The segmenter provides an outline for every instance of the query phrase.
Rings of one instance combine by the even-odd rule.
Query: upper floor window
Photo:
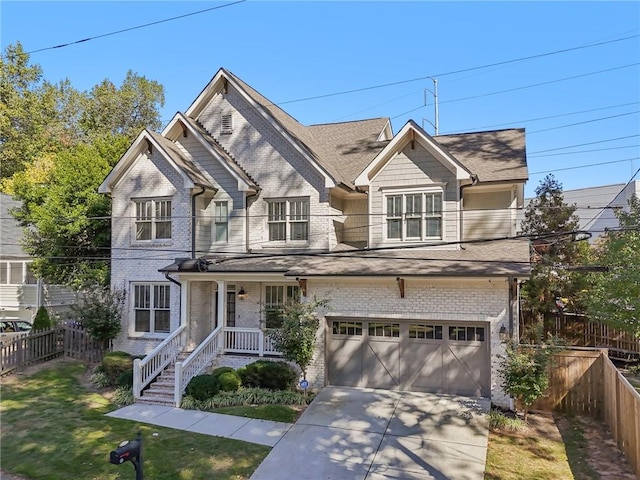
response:
[[[390,240],[425,240],[442,238],[442,192],[417,192],[386,195],[386,238]]]
[[[284,308],[288,303],[294,302],[300,300],[300,288],[296,285],[267,285],[265,288],[265,314],[266,328],[277,328],[281,326],[283,318]]]
[[[268,218],[269,240],[285,242],[290,241],[307,241],[309,238],[309,199],[291,199],[289,200],[274,200],[268,201]]]
[[[230,134],[233,132],[232,115],[231,113],[226,113],[221,115],[221,134]]]
[[[136,241],[151,241],[171,239],[171,200],[167,199],[148,199],[144,200],[135,200],[134,202],[136,207],[135,236]]]
[[[21,261],[15,262],[9,262],[5,261],[0,263],[0,284],[7,285],[36,284],[37,280],[31,271],[31,262],[25,262]]]
[[[169,333],[170,329],[170,285],[166,284],[133,284],[134,329],[136,333]]]
[[[214,226],[214,241],[217,243],[228,243],[228,201],[215,201]]]

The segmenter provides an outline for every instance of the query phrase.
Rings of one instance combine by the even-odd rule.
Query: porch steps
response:
[[[140,399],[136,399],[136,403],[169,406],[174,406],[175,364],[172,363],[162,371],[160,375],[150,384],[149,388],[143,391]],[[177,361],[181,361],[187,358],[193,352],[187,351],[179,354]]]

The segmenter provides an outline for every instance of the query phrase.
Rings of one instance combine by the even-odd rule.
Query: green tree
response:
[[[62,284],[79,289],[88,284],[108,284],[109,276],[110,216],[110,199],[96,191],[99,185],[128,146],[128,140],[125,136],[110,139],[96,140],[93,145],[81,144],[39,160],[4,183],[11,194],[22,201],[21,207],[11,212],[24,228],[23,250],[34,257],[33,270],[37,276],[55,284]]]
[[[536,196],[525,209],[524,221],[521,226],[523,234],[532,235],[532,277],[523,284],[523,307],[531,312],[540,322],[546,313],[556,311],[570,302],[574,310],[580,310],[577,293],[584,287],[584,275],[565,268],[582,262],[582,257],[588,253],[588,245],[575,242],[572,233],[579,228],[578,218],[575,214],[576,205],[566,205],[562,192],[562,185],[551,175],[547,175],[535,190]]]
[[[585,290],[584,300],[590,320],[605,323],[613,327],[627,331],[640,337],[640,199],[634,195],[629,201],[629,211],[620,210],[615,212],[621,228],[608,231],[596,246],[595,253],[597,261],[600,265],[607,266],[609,270],[603,273],[594,273],[589,276],[590,286]]]
[[[502,379],[502,385],[505,392],[514,398],[523,406],[525,423],[527,421],[528,411],[532,404],[543,395],[549,384],[549,373],[548,368],[552,355],[556,350],[551,342],[543,346],[528,346],[512,343],[507,346],[506,356],[502,357],[498,372]]]
[[[45,306],[42,305],[38,308],[31,331],[34,332],[45,329],[51,328],[52,324],[51,319],[47,310]]]
[[[87,286],[82,293],[77,304],[72,306],[72,311],[75,317],[86,329],[91,337],[96,341],[100,342],[104,351],[110,350],[112,340],[115,339],[121,330],[121,321],[125,298],[125,292],[117,290],[112,291],[107,287],[97,285],[91,287]]]
[[[159,108],[164,106],[164,89],[159,83],[147,79],[129,70],[120,88],[116,87],[110,80],[106,79],[92,89],[86,102],[86,106],[80,117],[79,123],[85,134],[90,138],[99,138],[105,136],[124,136],[132,140],[145,128],[156,130],[160,128]]]
[[[316,312],[319,308],[325,308],[328,304],[327,300],[314,300],[310,302],[293,301],[286,305],[282,317],[282,323],[279,328],[271,330],[269,334],[274,343],[275,349],[282,353],[284,359],[294,362],[300,369],[304,378],[306,379],[307,368],[311,363],[315,350],[316,334],[320,324]]]

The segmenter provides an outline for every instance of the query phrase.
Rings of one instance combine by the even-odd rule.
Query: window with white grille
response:
[[[422,241],[443,239],[443,231],[442,227],[443,221],[443,194],[441,190],[435,192],[424,192],[394,193],[385,195],[386,219],[386,239],[397,241]]]
[[[276,242],[292,242],[308,241],[309,237],[309,199],[285,199],[281,200],[272,200],[268,201],[268,219],[269,241]]]
[[[166,284],[143,284],[132,284],[133,295],[134,329],[136,333],[169,333],[170,329],[170,285]]]
[[[135,240],[140,242],[149,241],[167,240],[171,238],[171,200],[159,198],[160,199],[154,199],[134,200],[136,210],[135,229]]]

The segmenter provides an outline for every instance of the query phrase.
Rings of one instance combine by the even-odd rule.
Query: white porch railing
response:
[[[141,393],[145,386],[146,386],[171,363],[174,362],[187,343],[187,333],[186,326],[182,325],[161,343],[149,354],[143,359],[138,359],[134,360],[133,375],[133,391],[135,400],[141,398]]]
[[[262,329],[250,328],[224,327],[224,349],[225,353],[229,353],[256,354],[260,356],[268,355],[281,356],[281,353],[276,350],[271,339]]]
[[[183,394],[188,384],[193,378],[210,365],[213,360],[222,348],[222,327],[217,327],[184,361],[175,363],[175,382],[174,399],[176,407],[180,407]]]

